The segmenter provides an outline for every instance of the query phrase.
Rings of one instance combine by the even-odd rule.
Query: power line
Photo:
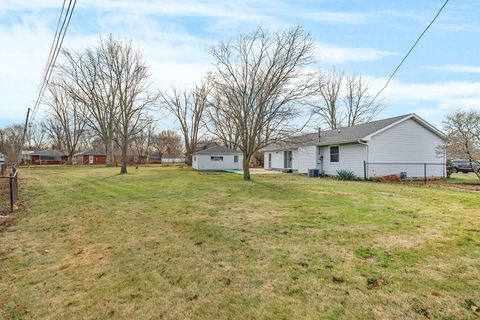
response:
[[[436,20],[443,10],[449,1],[450,0],[446,0],[434,17],[420,35],[416,40],[412,46],[404,57],[392,73],[385,84],[381,89],[376,95],[373,100],[376,100],[380,94],[384,91],[396,73],[400,68],[408,57],[431,26]]]
[[[65,23],[65,18],[63,18],[63,22],[60,29],[60,25],[62,21],[63,14],[65,10],[65,6],[66,0],[64,0],[62,6],[58,21],[57,20],[57,25],[54,37],[53,36],[52,42],[47,60],[45,64],[44,70],[42,74],[41,83],[37,97],[32,111],[36,111],[38,107],[39,98],[43,93],[44,88],[47,77],[50,67],[52,59],[58,47],[59,31],[61,32],[63,30]],[[70,1],[68,10],[70,9],[71,1]],[[32,117],[33,119],[33,112]]]
[[[71,17],[76,4],[76,0],[70,0],[66,11],[63,20],[60,30],[54,39],[52,43],[52,48],[54,43],[53,55],[49,56],[50,60],[47,63],[46,72],[44,75],[42,85],[38,95],[37,99],[33,108],[33,112],[31,118],[33,120],[38,110],[52,73],[58,56],[60,52],[68,27],[70,23]],[[63,6],[60,18],[61,19],[64,10]],[[72,1],[74,2],[72,6]]]
[[[70,0],[67,9],[65,9],[66,0],[63,0],[63,2],[54,37],[50,49],[46,64],[43,72],[42,81],[38,95],[33,108],[28,108],[27,113],[23,135],[19,148],[19,156],[17,161],[19,161],[22,149],[24,144],[26,131],[29,124],[34,118],[38,109],[44,93],[47,86],[61,48],[76,4],[77,0]],[[63,21],[59,30],[59,27],[63,17]],[[29,117],[31,109],[33,114]],[[64,11],[65,11],[65,16],[63,16]]]

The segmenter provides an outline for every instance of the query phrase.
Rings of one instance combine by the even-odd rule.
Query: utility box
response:
[[[312,178],[317,177],[319,177],[320,173],[320,170],[318,169],[309,169],[308,172],[308,177]]]

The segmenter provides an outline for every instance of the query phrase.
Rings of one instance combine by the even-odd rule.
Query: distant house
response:
[[[106,163],[106,153],[104,148],[94,148],[82,152],[76,153],[74,156],[76,160],[76,164],[91,165],[105,165]]]
[[[198,170],[210,170],[214,171],[229,170],[237,170],[242,168],[243,157],[243,153],[237,150],[231,149],[221,146],[217,146],[206,149],[197,152],[192,155],[192,168]]]
[[[62,152],[56,150],[52,150],[50,149],[48,150],[33,151],[30,155],[30,158],[31,164],[39,165],[43,165],[62,164],[67,162],[69,157]]]
[[[311,169],[316,169],[327,175],[336,175],[338,170],[343,169],[351,171],[358,177],[363,178],[393,174],[410,177],[443,177],[445,173],[446,154],[439,154],[439,150],[445,145],[445,137],[442,132],[415,114],[408,114],[400,116],[342,128],[297,136],[291,138],[287,141],[270,145],[262,150],[264,154],[264,168],[272,170],[290,170],[301,173],[306,173]]]

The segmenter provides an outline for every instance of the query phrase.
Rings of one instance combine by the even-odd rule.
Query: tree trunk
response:
[[[122,147],[121,154],[122,152],[121,159],[121,169],[120,174],[126,174],[127,172],[127,151],[128,147],[126,142],[122,143]]]
[[[185,157],[185,161],[188,166],[192,166],[192,154],[193,153],[187,152]]]
[[[106,153],[106,167],[112,167],[114,166],[113,147],[113,141],[109,140],[111,141],[105,141]]]
[[[244,152],[243,159],[243,173],[244,171],[243,178],[245,180],[251,180],[249,167],[250,159],[250,155],[246,155]]]
[[[74,152],[70,152],[72,153],[69,153],[67,160],[67,164],[66,162],[67,165],[71,165],[73,164],[73,160]]]

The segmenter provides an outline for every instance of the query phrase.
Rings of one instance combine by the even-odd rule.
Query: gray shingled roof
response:
[[[32,152],[31,155],[51,155],[60,156],[64,155],[64,153],[60,151],[48,149],[49,150],[40,150]]]
[[[326,145],[347,143],[351,142],[355,142],[364,138],[402,119],[412,115],[413,114],[408,114],[395,117],[374,121],[349,127],[338,128],[334,130],[322,131],[320,133],[320,140],[318,137],[318,132],[301,135],[292,137],[284,142],[273,144],[263,149],[264,150],[271,150],[287,148],[295,148],[299,146],[318,145]]]
[[[240,154],[243,152],[241,151],[232,149],[221,146],[216,146],[214,147],[213,147],[196,152],[194,155],[203,154],[207,154],[207,155],[211,154],[215,155],[220,154]]]

